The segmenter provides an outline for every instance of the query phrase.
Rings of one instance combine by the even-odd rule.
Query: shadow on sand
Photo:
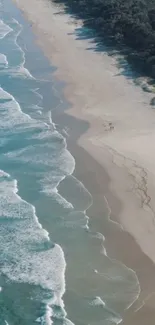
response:
[[[77,21],[77,25],[73,33],[68,33],[73,35],[77,41],[80,40],[87,40],[90,46],[85,49],[89,51],[89,50],[102,53],[115,58],[113,65],[114,64],[118,69],[118,73],[113,76],[115,77],[119,76],[124,75],[127,79],[132,81],[136,86],[140,86],[146,92],[154,92],[154,80],[147,77],[136,65],[132,60],[132,56],[135,54],[131,50],[124,45],[119,46],[111,39],[105,37],[104,39],[99,35],[99,31],[93,28],[87,26],[87,21],[86,17],[84,13],[79,11],[78,8],[74,8],[69,5],[67,1],[59,0],[55,0],[55,2],[58,6],[58,11],[54,14],[56,15],[69,14],[72,20]],[[152,108],[155,105],[155,97],[153,97],[151,101]],[[80,21],[83,20],[83,27],[79,26],[78,21]]]

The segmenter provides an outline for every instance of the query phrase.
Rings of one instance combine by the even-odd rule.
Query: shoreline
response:
[[[144,205],[146,199],[143,187],[140,182],[144,179],[143,170],[132,160],[124,159],[125,156],[116,153],[112,150],[110,151],[106,149],[112,142],[111,135],[116,126],[119,127],[119,121],[115,120],[111,122],[112,118],[104,113],[102,119],[100,119],[100,110],[97,106],[97,115],[93,114],[93,110],[89,106],[92,100],[94,105],[98,93],[95,94],[92,84],[93,97],[89,101],[88,96],[81,92],[81,88],[74,94],[76,87],[74,84],[73,75],[72,77],[69,70],[69,78],[65,62],[61,62],[62,56],[58,57],[60,64],[57,64],[55,57],[60,50],[54,48],[54,59],[49,48],[53,48],[53,39],[50,45],[49,33],[45,30],[44,32],[36,23],[35,29],[38,29],[39,42],[45,53],[52,61],[56,66],[60,67],[55,74],[58,79],[68,82],[69,86],[65,87],[64,93],[69,102],[73,104],[71,108],[64,113],[57,111],[53,121],[61,124],[62,119],[62,127],[68,123],[69,132],[70,136],[67,140],[68,148],[74,156],[76,161],[76,165],[75,174],[79,180],[81,180],[93,196],[94,202],[93,206],[89,210],[89,219],[98,206],[98,214],[101,218],[102,213],[103,193],[106,197],[110,205],[111,211],[111,219],[123,224],[123,228],[129,232],[119,231],[115,235],[115,230],[107,229],[106,243],[106,247],[110,256],[120,256],[119,260],[132,269],[137,273],[141,286],[142,292],[140,304],[142,304],[145,297],[149,296],[150,292],[155,291],[154,284],[154,277],[155,271],[154,264],[150,259],[154,259],[154,252],[150,251],[151,242],[148,247],[146,243],[142,243],[142,238],[136,238],[137,228],[135,233],[132,229],[135,225],[133,220],[131,225],[128,224],[128,220],[123,220],[123,214],[129,209],[131,215],[136,207],[140,216],[143,205],[139,212],[139,202],[143,201]],[[148,315],[152,310],[150,321],[150,325],[154,325],[155,312],[151,299],[147,299],[148,306],[146,304],[136,315],[131,308],[125,313],[125,317],[123,323],[127,325],[132,321],[132,324],[142,325],[146,323],[146,319],[144,319],[143,310]],[[137,184],[141,184],[140,193],[136,194],[137,188],[132,194],[128,192],[125,197],[123,193],[125,188],[129,190],[133,187],[137,176]],[[89,127],[86,132],[81,135],[79,119],[89,121]],[[30,14],[29,20],[35,25],[31,15],[27,10],[31,4],[28,0],[29,3],[25,9],[26,16]],[[72,131],[72,124],[69,120],[78,120],[76,128]],[[102,142],[101,136],[107,133],[111,136],[106,136],[107,143]],[[150,98],[150,94],[145,94],[143,99],[149,102]],[[79,48],[79,53],[85,51],[85,45]],[[68,31],[73,29],[72,24],[67,24]],[[133,246],[134,256],[130,256],[130,250]],[[80,171],[87,170],[89,164],[90,174]],[[146,115],[145,113],[142,123],[145,124]],[[104,95],[108,90],[108,84],[105,88]],[[92,193],[93,187],[99,191]],[[127,248],[122,253],[122,245]],[[142,249],[149,257],[142,253],[139,244]],[[75,79],[79,80],[78,71]],[[105,101],[108,106],[109,96]],[[19,7],[23,6],[15,0]],[[133,211],[130,205],[133,201]],[[138,300],[138,307],[132,306],[136,309],[140,306]],[[139,242],[138,246],[133,237]],[[85,59],[82,54],[80,60]],[[96,59],[96,54],[93,54],[94,60]],[[126,219],[129,219],[129,214],[127,213]],[[25,0],[21,2],[26,6]],[[96,175],[92,176],[95,169]],[[45,9],[45,17],[47,17],[47,13]],[[142,221],[145,222],[145,214]],[[88,105],[85,100],[84,96],[88,101]],[[128,175],[132,170],[131,177]],[[41,7],[44,3],[40,1]],[[68,19],[65,15],[64,21]],[[135,152],[132,157],[135,159]],[[64,65],[64,70],[60,69]],[[111,173],[110,178],[109,176],[109,170]],[[132,120],[129,126],[132,126]],[[102,184],[105,181],[106,186]],[[152,238],[152,243],[154,242],[154,238]],[[148,275],[146,280],[146,271]],[[147,104],[143,107],[146,109]],[[150,283],[147,282],[149,277]],[[34,8],[36,0],[34,0]],[[35,17],[34,12],[31,13]],[[88,81],[84,79],[84,83]],[[102,91],[101,87],[98,91]],[[142,223],[142,227],[146,226]],[[73,82],[71,86],[71,79]],[[64,123],[64,116],[66,117]],[[117,148],[117,141],[115,143]],[[38,12],[38,18],[40,17]]]
[[[150,325],[154,325],[154,319],[155,315],[154,304],[155,298],[153,292],[155,292],[155,266],[148,256],[144,254],[139,246],[131,235],[120,227],[119,221],[117,218],[122,209],[122,202],[111,192],[110,185],[110,178],[107,172],[84,148],[80,147],[75,139],[75,133],[78,140],[77,129],[80,123],[75,117],[69,116],[66,112],[54,115],[54,119],[63,129],[64,123],[70,129],[74,122],[75,129],[67,140],[67,147],[74,157],[76,162],[75,169],[73,175],[84,184],[84,185],[91,194],[93,198],[93,205],[87,209],[87,214],[89,218],[89,224],[92,231],[92,222],[95,218],[94,215],[99,219],[101,228],[93,228],[93,231],[98,232],[104,229],[105,242],[105,247],[109,257],[114,260],[118,260],[129,268],[136,272],[140,285],[141,290],[139,298],[135,301],[129,309],[125,311],[121,324],[128,325],[145,325],[148,315],[150,315],[150,308],[152,305],[152,315],[149,317]],[[103,194],[110,197],[110,204],[112,201],[113,205],[109,216],[110,221],[107,219],[105,230],[105,219],[104,222],[104,228],[101,223],[103,214],[105,210],[105,201],[103,204]],[[95,169],[96,175],[92,176]],[[147,305],[143,302],[146,298]],[[147,314],[145,319],[143,313]],[[130,252],[134,252],[133,256]],[[81,134],[79,131],[79,137]]]

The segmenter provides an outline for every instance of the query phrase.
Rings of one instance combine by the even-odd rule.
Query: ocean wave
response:
[[[0,101],[1,109],[0,113],[1,117],[0,122],[0,132],[1,136],[5,137],[6,134],[12,134],[16,132],[18,132],[24,128],[37,127],[39,126],[39,122],[36,122],[38,121],[32,119],[28,114],[22,112],[20,105],[18,103],[13,96],[5,91],[0,87]]]
[[[6,35],[12,31],[12,29],[7,25],[3,22],[4,21],[0,19],[0,39],[3,39]]]
[[[2,274],[12,281],[17,282],[28,283],[38,285],[45,289],[51,290],[52,299],[49,304],[55,304],[63,308],[62,296],[65,291],[65,278],[64,276],[66,264],[63,252],[60,246],[51,242],[47,231],[43,229],[37,218],[35,211],[35,207],[20,198],[18,194],[17,181],[12,179],[10,175],[2,171],[0,173],[0,209],[1,213],[0,218],[0,244],[1,258],[0,269]]]
[[[41,299],[44,307],[42,314],[36,321],[42,324],[52,324],[52,318],[58,319],[63,318],[65,324],[69,325],[73,324],[66,317],[62,297],[65,291],[65,274],[66,264],[63,251],[59,245],[55,244],[50,240],[48,232],[43,229],[37,218],[35,207],[22,199],[18,194],[17,179],[12,179],[10,175],[1,172],[0,177],[0,208],[2,212],[0,218],[1,227],[0,234],[1,251],[3,258],[3,263],[0,263],[1,272],[11,281],[21,283],[29,283],[42,288],[43,292]],[[68,221],[65,220],[65,225],[71,228],[78,224],[89,231],[89,219],[85,212],[92,203],[92,198],[90,194],[81,182],[72,177],[72,180],[77,191],[86,199],[79,201],[75,192],[75,201],[73,202],[57,189],[64,179],[66,180],[66,176],[72,175],[75,168],[75,160],[67,149],[66,139],[57,132],[55,124],[52,121],[51,112],[43,113],[42,101],[43,97],[39,92],[39,88],[34,86],[31,90],[38,99],[37,104],[31,105],[30,114],[26,114],[14,96],[0,88],[1,117],[0,128],[0,135],[6,145],[6,139],[13,142],[14,146],[6,148],[6,152],[1,156],[3,161],[9,161],[11,165],[17,163],[17,166],[28,166],[37,172],[39,178],[40,192],[52,198],[69,211]],[[10,57],[1,58],[7,61],[6,65],[7,69],[6,73],[15,81],[19,78],[22,83],[24,79],[36,81],[35,79],[25,67],[25,53],[18,44],[18,38],[22,30],[22,26],[14,19],[11,26],[14,28],[4,35],[12,41],[18,54],[18,59],[15,65],[10,65]],[[112,311],[108,309],[108,314],[112,317],[108,319],[106,325],[120,323],[120,318]],[[94,306],[100,306],[105,307],[104,302],[99,296],[94,299]],[[122,284],[122,277],[115,274],[111,271],[109,278],[114,278]],[[95,270],[97,275],[106,277],[107,275]],[[39,112],[40,118],[36,120],[34,111]],[[51,291],[47,299],[44,290]],[[78,210],[80,203],[81,213],[75,211],[76,207]],[[99,239],[105,240],[101,234]],[[133,285],[129,294],[133,293]],[[13,135],[19,135],[19,137],[13,137]],[[23,138],[26,139],[23,146]],[[18,148],[14,145],[18,142]],[[104,255],[106,255],[106,251],[104,247]],[[129,275],[129,286],[131,279]],[[135,291],[137,295],[137,286]]]
[[[62,205],[64,209],[74,210],[72,209],[74,209],[73,205],[69,202],[62,196],[59,193],[57,189],[57,185],[54,189],[51,189],[51,185],[49,184],[50,185],[45,184],[43,190],[41,191],[47,195],[45,196],[49,196],[52,197],[61,207]],[[60,182],[62,179],[61,177]]]
[[[105,316],[107,313],[107,316],[105,320],[104,319],[104,323],[106,320],[106,325],[114,324],[118,324],[122,322],[122,320],[121,316],[113,311],[113,310],[106,306],[106,303],[101,299],[102,298],[98,296],[96,297],[90,302],[91,306],[95,307],[102,308],[105,310]]]
[[[12,32],[13,36],[14,42],[17,48],[21,54],[21,60],[20,64],[17,65],[15,70],[14,71],[13,67],[11,71],[9,71],[11,75],[19,76],[25,78],[35,79],[32,75],[29,70],[25,68],[25,53],[21,47],[19,45],[17,40],[23,29],[23,27],[17,20],[13,18],[12,20],[13,24]],[[18,71],[17,69],[18,67]]]
[[[105,303],[100,297],[96,297],[91,303],[91,305],[96,306],[104,306],[105,308]]]
[[[23,27],[22,26],[16,19],[12,19],[12,21],[7,24],[2,21],[4,20],[0,20],[0,40],[3,41],[5,40],[5,44],[8,38],[10,45],[9,49],[10,52],[11,47],[13,52],[16,52],[16,57],[18,58],[18,61],[16,61],[16,64],[11,64],[7,66],[8,69],[6,73],[10,73],[10,76],[23,78],[34,79],[35,79],[32,75],[29,70],[25,68],[25,53],[21,47],[19,45],[17,40],[22,31]],[[9,51],[11,57],[8,57],[8,61],[12,61],[15,56],[15,55],[11,55]],[[1,49],[5,48],[4,44],[2,43]],[[12,46],[11,45],[12,42]]]
[[[47,173],[45,172],[40,182],[43,187],[42,191],[48,195],[56,195],[54,191],[57,187],[65,175],[69,175],[73,172],[75,165],[74,159],[67,150],[67,146],[65,138],[57,132],[55,128],[52,124],[51,115],[50,116],[50,124],[41,121],[37,121],[27,114],[23,113],[19,104],[11,94],[0,88],[1,116],[1,145],[5,145],[7,140],[3,137],[12,136],[12,132],[13,133],[17,134],[25,129],[27,132],[26,139],[44,140],[48,140],[48,143],[44,144],[38,144],[26,147],[19,150],[13,150],[13,152],[7,152],[6,155],[9,158],[16,161],[27,162],[38,165],[47,166],[51,166],[51,162],[56,168],[56,173]],[[57,199],[60,201],[60,197],[63,204],[70,206],[70,204],[57,193]],[[38,89],[34,89],[34,91],[37,95],[41,104],[42,96],[38,94]],[[49,142],[52,137],[51,144]],[[37,132],[40,127],[39,133]]]
[[[52,310],[59,305],[63,319],[66,315],[62,298],[65,291],[65,272],[66,264],[63,251],[59,245],[52,243],[47,232],[41,226],[36,215],[35,207],[22,199],[18,194],[17,179],[12,179],[10,175],[1,171],[0,174],[0,210],[1,208],[0,221],[1,225],[0,230],[1,254],[3,261],[0,265],[1,274],[14,283],[29,283],[51,292],[51,296],[46,299],[46,294],[43,293],[41,300],[45,307],[44,311],[37,321],[43,324],[52,324],[51,317],[55,317]],[[58,167],[57,175],[53,177],[54,185],[52,194],[68,208],[72,208],[70,204],[58,193],[56,189],[57,185],[66,174],[71,173],[74,169],[74,160],[66,148],[66,143],[63,137],[59,135],[52,123],[51,114],[48,115],[48,123],[36,120],[28,114],[23,112],[20,105],[13,95],[0,87],[0,101],[1,109],[0,114],[1,118],[0,127],[0,134],[4,144],[10,141],[15,144],[18,135],[23,134],[27,140],[35,140],[35,147],[30,145],[16,151],[14,146],[11,147],[14,149],[9,152],[5,147],[6,152],[1,159],[1,163],[5,158],[22,162],[30,162],[36,166],[51,167],[51,157],[54,163],[56,156],[52,151],[52,144],[41,145],[39,141],[49,140],[53,131],[55,134],[55,138],[59,139],[62,147],[61,154],[57,159]],[[29,79],[36,79],[24,68],[25,60],[24,51],[18,46],[21,57],[20,63],[13,67],[10,67],[9,57],[2,54],[1,59],[7,69],[6,73],[12,77],[22,78],[26,76]],[[20,25],[14,19],[14,27],[16,27],[16,31],[10,29],[10,40],[14,36],[14,43],[17,47],[16,41],[21,31]],[[43,97],[39,93],[37,88],[31,89],[38,99],[38,103],[41,103]],[[46,177],[46,172],[43,170],[42,175],[43,180],[41,183],[45,191],[47,190]],[[47,177],[49,183],[49,178],[51,186],[52,177]],[[36,104],[36,109],[40,108]]]
[[[36,322],[41,324],[42,325],[51,325],[53,323],[52,320],[51,321],[53,315],[51,307],[47,304],[45,308],[45,312],[44,315],[36,319]]]
[[[8,66],[8,63],[6,55],[5,55],[1,53],[0,54],[0,69],[5,68],[9,67]]]

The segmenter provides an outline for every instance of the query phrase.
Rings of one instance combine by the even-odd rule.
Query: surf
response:
[[[72,324],[68,317],[72,319],[77,310],[85,323],[97,323],[100,319],[116,325],[121,318],[118,313],[114,311],[117,299],[113,294],[111,282],[117,292],[122,305],[126,307],[133,302],[139,293],[139,284],[135,273],[117,261],[112,261],[107,255],[105,247],[104,236],[91,230],[91,223],[87,215],[87,211],[93,202],[93,198],[82,183],[74,177],[75,159],[68,150],[66,138],[58,132],[57,126],[53,123],[51,110],[43,104],[44,98],[42,90],[45,85],[52,89],[57,89],[49,81],[32,75],[26,67],[25,71],[26,56],[23,48],[18,44],[20,35],[23,31],[22,24],[15,18],[5,19],[5,31],[1,40],[4,53],[1,54],[2,64],[0,74],[0,133],[1,145],[0,166],[2,170],[0,176],[0,188],[1,198],[0,205],[2,213],[0,219],[1,226],[0,233],[0,243],[3,239],[2,250],[5,263],[1,263],[2,287],[0,304],[8,303],[9,309],[6,320],[10,323],[21,323],[24,318],[25,325],[35,321],[44,324],[59,323]],[[55,104],[55,99],[52,92],[53,110],[63,103],[59,95]],[[128,294],[127,301],[123,301],[122,295],[123,289]],[[5,292],[9,292],[8,296],[13,294],[11,303],[5,297]],[[12,301],[20,309],[15,311],[11,309]],[[67,301],[74,300],[67,304],[67,312],[64,303],[64,296]],[[127,286],[132,286],[131,293]],[[27,313],[22,309],[27,307]],[[110,282],[107,277],[110,273]],[[94,283],[94,290],[91,289]],[[106,294],[106,287],[109,291]]]

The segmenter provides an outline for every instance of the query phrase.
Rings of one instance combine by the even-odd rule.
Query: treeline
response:
[[[94,29],[99,37],[105,41],[105,38],[120,47],[129,49],[127,57],[140,71],[151,77],[155,77],[155,0],[55,0],[55,2],[60,2],[65,3],[67,8],[78,15],[78,17],[82,18],[85,25]]]

